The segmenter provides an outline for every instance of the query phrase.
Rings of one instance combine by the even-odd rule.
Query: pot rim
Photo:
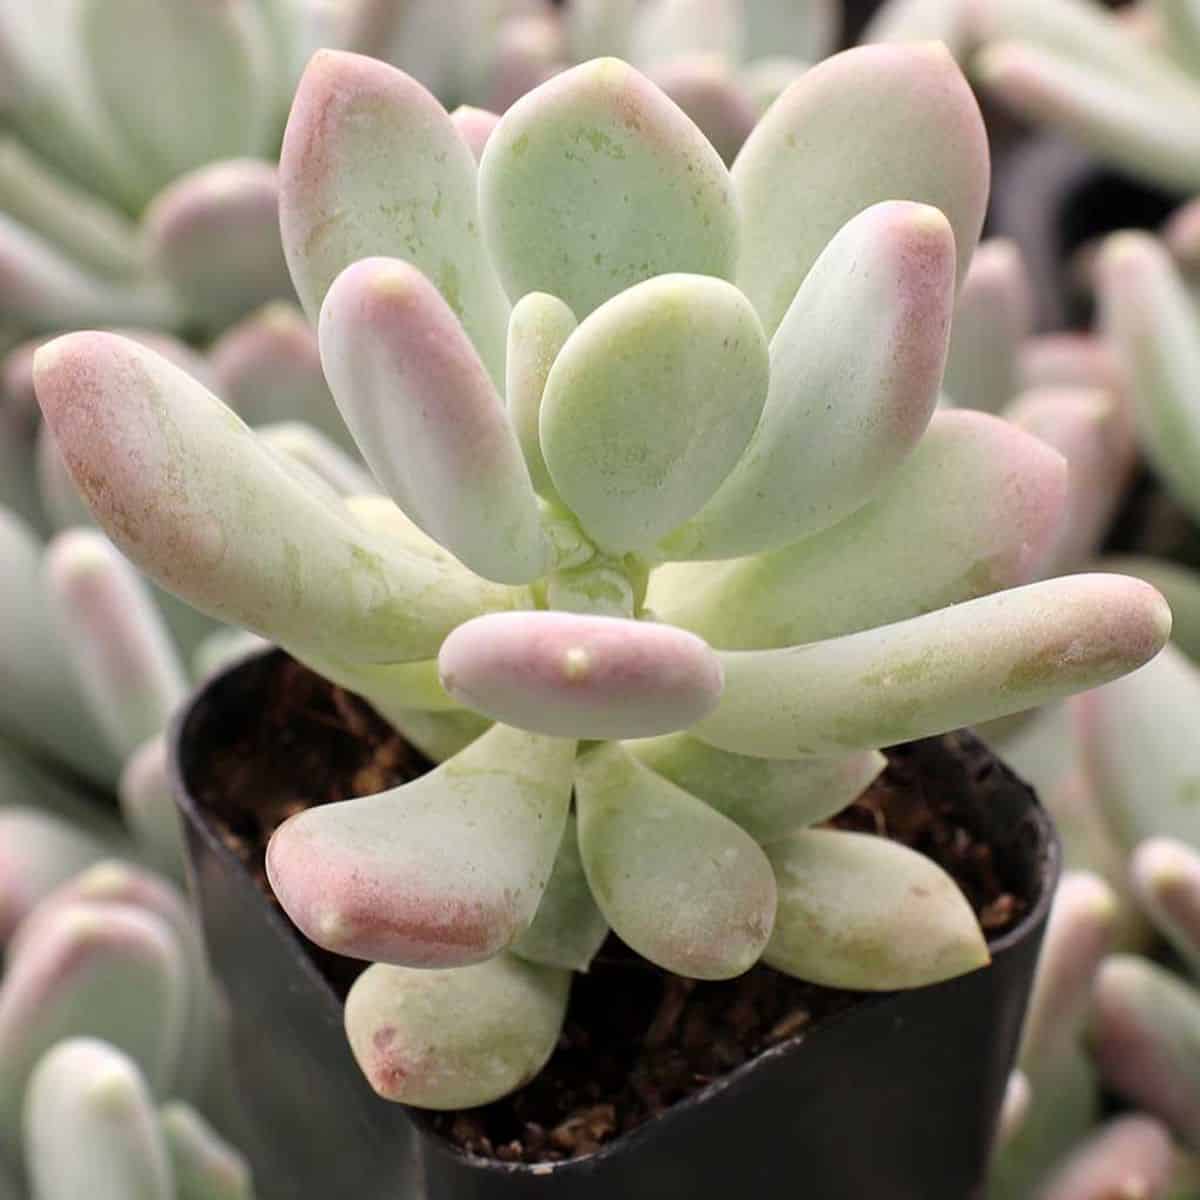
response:
[[[566,1172],[591,1172],[613,1158],[654,1138],[664,1125],[686,1118],[686,1113],[719,1095],[743,1086],[750,1075],[768,1064],[797,1053],[804,1044],[868,1008],[886,1005],[897,997],[943,987],[990,969],[995,958],[1016,946],[1046,921],[1062,866],[1062,850],[1052,821],[1034,793],[1034,801],[1020,820],[1029,824],[1038,834],[1038,858],[1034,868],[1039,888],[1037,897],[1015,925],[987,944],[992,961],[975,971],[922,988],[862,994],[861,1000],[764,1050],[670,1106],[664,1112],[592,1151],[560,1162],[532,1163],[512,1162],[471,1154],[456,1146],[433,1127],[431,1112],[379,1098],[379,1103],[404,1111],[429,1145],[473,1168],[500,1174],[539,1177]],[[289,653],[276,645],[255,649],[227,662],[202,679],[172,717],[167,731],[168,781],[178,810],[219,861],[248,876],[243,862],[216,833],[202,813],[183,776],[181,748],[194,714],[215,683],[255,662]],[[293,946],[302,972],[327,1004],[337,1010],[340,1023],[343,1003],[306,950],[302,935],[275,905],[263,903],[267,922],[274,932]],[[190,853],[186,864],[190,884],[194,884]]]

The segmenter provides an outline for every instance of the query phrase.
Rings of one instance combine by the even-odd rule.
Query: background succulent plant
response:
[[[557,1038],[572,969],[584,968],[608,925],[659,966],[693,977],[729,978],[758,960],[831,985],[894,988],[944,978],[987,961],[985,941],[960,892],[930,861],[887,841],[806,827],[837,810],[880,769],[878,747],[1010,712],[1123,673],[1157,652],[1169,622],[1158,594],[1136,581],[1089,575],[986,595],[1024,581],[1054,533],[1064,496],[1063,461],[1035,439],[982,413],[935,413],[957,280],[966,273],[987,200],[987,153],[977,107],[949,55],[936,48],[871,47],[827,60],[786,91],[752,134],[731,173],[685,114],[633,67],[603,59],[560,74],[511,107],[476,156],[433,97],[402,72],[354,55],[320,53],[305,72],[283,144],[281,219],[293,282],[319,333],[325,376],[366,461],[391,498],[348,499],[281,459],[193,378],[145,348],[110,334],[75,334],[39,350],[34,366],[38,397],[68,468],[116,543],[157,580],[212,615],[257,631],[368,700],[443,765],[404,788],[308,811],[280,828],[268,853],[274,888],[303,931],[328,948],[378,962],[360,977],[346,1007],[351,1045],[382,1094],[435,1108],[473,1104],[506,1092],[540,1066]],[[886,936],[901,913],[906,936]]]

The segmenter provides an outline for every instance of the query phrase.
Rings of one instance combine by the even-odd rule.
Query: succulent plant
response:
[[[505,1094],[542,1065],[557,1038],[573,969],[585,969],[608,925],[648,960],[691,978],[731,978],[761,960],[815,982],[871,989],[919,986],[985,964],[987,945],[965,898],[933,862],[886,840],[810,827],[844,806],[882,767],[879,747],[1013,712],[1121,675],[1157,653],[1170,627],[1166,606],[1149,586],[1114,576],[1079,576],[1020,588],[1055,535],[1066,491],[1062,458],[1032,437],[983,413],[935,413],[955,292],[978,236],[987,194],[987,150],[975,100],[948,54],[938,47],[871,47],[827,59],[787,90],[751,135],[730,173],[694,124],[648,79],[618,60],[598,60],[560,74],[515,104],[489,134],[480,161],[433,97],[397,69],[349,54],[320,53],[308,67],[293,107],[282,154],[282,234],[297,291],[318,328],[325,377],[365,459],[389,497],[349,498],[287,463],[196,380],[147,348],[109,333],[69,334],[37,352],[36,392],[61,454],[101,525],[152,578],[215,617],[252,629],[368,701],[442,765],[404,787],[303,812],[274,834],[267,864],[276,893],[302,930],[325,947],[371,961],[346,1003],[349,1039],[380,1093],[427,1107],[462,1107]]]
[[[56,1200],[88,1194],[129,1200],[134,1196],[208,1200],[250,1196],[247,1168],[190,1105],[200,1101],[231,1117],[223,1041],[221,1003],[208,974],[196,927],[183,897],[167,881],[133,864],[110,859],[94,861],[29,906],[8,939],[5,973],[0,978],[0,1155],[1,1175],[25,1178],[36,1200]],[[150,1097],[183,1097],[157,1115]]]

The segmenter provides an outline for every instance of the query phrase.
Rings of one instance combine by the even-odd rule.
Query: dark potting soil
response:
[[[813,986],[760,965],[733,981],[714,983],[683,980],[647,963],[611,935],[587,974],[576,975],[563,1034],[547,1068],[520,1092],[486,1107],[430,1117],[442,1134],[466,1152],[508,1161],[549,1162],[585,1154],[645,1122],[761,1052],[866,999],[866,994]],[[431,765],[359,699],[285,658],[258,704],[259,720],[251,727],[240,725],[216,747],[194,780],[197,799],[272,901],[265,871],[265,846],[277,825],[306,807],[382,790],[421,775]],[[1034,898],[1020,894],[1017,869],[967,827],[963,812],[989,812],[989,801],[1015,787],[1012,778],[971,735],[953,734],[889,750],[887,768],[863,795],[829,823],[838,828],[885,836],[925,853],[948,871],[967,895],[990,939],[1015,925]],[[313,958],[343,996],[366,963],[337,956],[305,943]]]

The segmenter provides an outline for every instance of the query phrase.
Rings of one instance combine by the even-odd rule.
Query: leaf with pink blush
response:
[[[267,847],[267,872],[280,903],[307,937],[337,954],[413,967],[450,967],[482,962],[509,946],[531,923],[549,879],[568,814],[576,743],[495,726],[463,751],[415,781],[377,794],[311,808],[280,825]]]
[[[697,636],[662,624],[611,617],[533,610],[474,620],[456,629],[443,644],[438,661],[443,686],[459,703],[500,721],[548,735],[586,739],[652,736],[685,728],[712,711],[721,693],[721,675],[714,652]]]

